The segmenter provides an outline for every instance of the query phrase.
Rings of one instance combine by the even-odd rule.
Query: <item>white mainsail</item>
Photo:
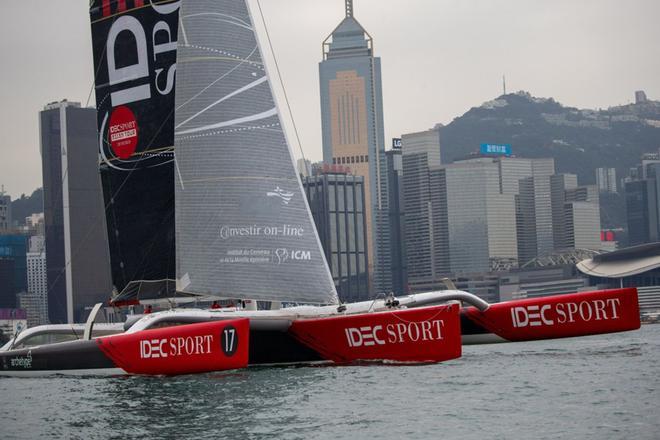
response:
[[[294,164],[271,87],[247,4],[244,0],[196,0],[181,2],[177,51],[175,130],[176,176],[175,180],[177,276],[180,290],[224,297],[314,303],[337,303],[337,295]]]

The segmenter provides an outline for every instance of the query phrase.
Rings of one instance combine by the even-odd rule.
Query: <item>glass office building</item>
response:
[[[346,302],[354,302],[369,299],[368,280],[368,253],[366,228],[364,178],[341,172],[329,172],[303,178],[303,183],[312,213],[327,260],[341,301]]]

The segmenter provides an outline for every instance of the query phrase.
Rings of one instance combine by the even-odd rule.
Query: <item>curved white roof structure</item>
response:
[[[577,264],[578,270],[587,275],[605,278],[620,278],[632,276],[652,270],[660,267],[660,243],[652,243],[632,247],[609,253],[597,255],[591,258],[583,260]]]

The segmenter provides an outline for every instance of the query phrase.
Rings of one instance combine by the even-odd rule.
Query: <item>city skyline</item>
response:
[[[660,60],[653,56],[653,42],[659,40],[660,32],[653,22],[660,12],[660,5],[651,1],[637,1],[624,5],[614,1],[556,2],[536,2],[532,5],[518,0],[498,2],[434,2],[421,0],[404,4],[371,0],[356,0],[355,15],[376,40],[375,55],[383,59],[385,138],[397,137],[402,133],[428,129],[438,122],[447,123],[469,109],[501,94],[502,74],[506,74],[509,91],[524,89],[537,96],[553,97],[566,105],[595,108],[631,102],[634,90],[644,89],[650,99],[660,99]],[[25,2],[2,5],[0,33],[0,53],[6,66],[0,88],[4,105],[0,115],[0,128],[4,134],[0,167],[0,182],[14,199],[41,186],[37,114],[46,103],[66,98],[86,104],[92,85],[93,72],[87,1],[77,0],[58,4]],[[343,16],[343,1],[337,0],[310,3],[300,0],[260,0],[306,156],[313,161],[321,159],[321,129],[317,66],[321,58],[321,43]],[[252,0],[253,13],[258,14],[257,3]],[[89,105],[95,102],[92,92]]]

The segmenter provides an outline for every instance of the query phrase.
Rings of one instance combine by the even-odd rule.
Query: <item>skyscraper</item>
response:
[[[492,161],[464,161],[443,166],[446,176],[447,212],[450,261],[451,271],[455,273],[474,272],[488,272],[494,267],[502,265],[503,261],[517,262],[518,256],[516,234],[516,215],[514,194],[507,194],[500,190],[500,174],[498,164]]]
[[[365,204],[364,177],[347,174],[346,167],[332,166],[329,171],[302,178],[303,183],[322,246],[324,250],[340,300],[344,302],[357,302],[369,299],[367,263],[367,242],[365,232]]]
[[[391,270],[388,215],[388,201],[387,172],[384,145],[383,110],[380,59],[373,54],[372,38],[354,17],[352,0],[345,0],[345,17],[323,44],[324,60],[319,64],[324,162],[330,164],[349,165],[356,175],[364,176],[364,183],[368,201],[366,205],[367,237],[370,258],[369,272],[373,282],[372,289],[379,293],[391,290]]]
[[[83,318],[84,309],[108,298],[111,294],[111,283],[105,214],[98,170],[98,138],[96,126],[96,110],[92,108],[81,108],[79,103],[64,101],[47,104],[40,114],[40,128],[44,197],[44,205],[49,318],[51,323],[72,322]]]
[[[5,308],[14,308],[16,305],[16,290],[14,285],[15,263],[14,259],[6,257],[0,255],[0,309]]]
[[[426,158],[429,167],[439,166],[441,163],[440,123],[433,128],[425,131],[403,134],[401,139],[402,145],[402,149],[405,145],[405,155],[409,156],[415,154],[426,154]]]
[[[438,131],[430,130],[423,132],[402,135],[402,195],[405,218],[404,223],[408,281],[412,290],[421,291],[432,285],[449,272],[449,246],[447,230],[446,182],[444,170],[440,170],[440,148]]]
[[[625,183],[625,191],[627,222],[629,238],[629,245],[635,245],[653,242],[660,241],[660,163],[648,161],[645,164],[643,157],[641,166],[642,170],[640,179],[629,181]]]
[[[26,256],[27,264],[27,292],[19,296],[20,307],[24,309],[28,312],[28,325],[31,326],[48,323],[48,290],[47,267],[45,245],[45,241],[43,236],[36,235],[31,237],[29,241],[29,250]]]
[[[15,303],[15,294],[26,291],[27,287],[27,265],[26,261],[27,245],[27,236],[20,234],[6,234],[0,236],[0,258],[11,260],[13,261],[12,268],[12,290],[9,301]],[[2,289],[7,292],[9,289]]]
[[[602,192],[617,193],[616,172],[616,168],[596,168],[596,180],[599,191]]]
[[[601,247],[600,222],[600,208],[598,202],[588,201],[574,201],[564,204],[564,213],[566,233],[564,241],[565,247],[573,249],[580,249],[599,250]]]
[[[390,244],[392,291],[397,295],[408,294],[407,265],[405,239],[405,200],[403,192],[403,174],[402,151],[400,146],[386,152],[387,166],[388,173],[387,174],[389,194],[389,217],[388,221],[390,229],[389,237]]]
[[[9,195],[5,195],[4,191],[0,191],[0,233],[4,233],[10,230],[12,226],[11,203],[11,198]]]
[[[296,163],[298,172],[301,177],[307,177],[312,175],[312,165],[310,161],[307,159],[302,158],[298,159]]]

